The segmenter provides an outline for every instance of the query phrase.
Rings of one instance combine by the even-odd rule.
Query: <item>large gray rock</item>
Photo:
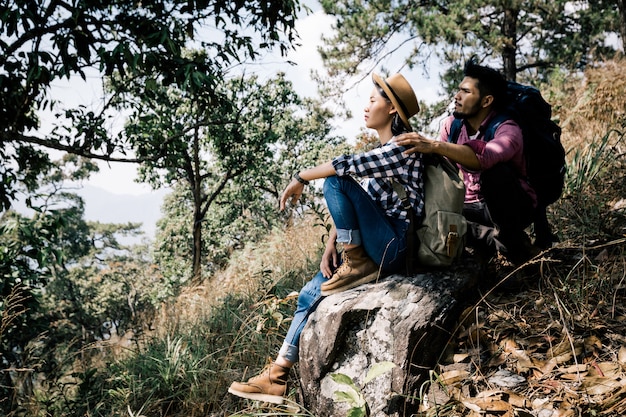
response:
[[[415,413],[419,404],[420,388],[442,353],[461,310],[472,298],[475,277],[451,270],[419,274],[409,277],[397,275],[325,298],[309,320],[301,336],[300,351],[300,373],[303,399],[306,407],[316,417],[345,416],[351,407],[349,403],[336,401],[333,395],[339,391],[349,391],[346,385],[335,382],[330,374],[344,374],[357,385],[373,416],[403,416]],[[372,365],[391,361],[397,366],[364,384],[365,377]]]

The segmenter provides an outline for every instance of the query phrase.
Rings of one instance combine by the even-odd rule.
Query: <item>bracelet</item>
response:
[[[294,176],[295,179],[299,182],[304,185],[309,185],[309,181],[305,180],[304,179],[300,177],[299,173],[295,173]]]

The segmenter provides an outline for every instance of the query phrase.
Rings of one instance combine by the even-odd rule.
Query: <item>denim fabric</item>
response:
[[[384,212],[359,184],[353,178],[346,176],[331,176],[325,180],[323,189],[327,205],[335,225],[338,243],[350,243],[349,237],[352,237],[352,243],[362,244],[366,252],[375,263],[382,266],[382,270],[392,272],[398,271],[404,266],[406,243],[406,232],[409,224],[404,220],[387,217]],[[357,243],[355,237],[360,235],[362,242]]]
[[[360,185],[350,177],[344,177],[333,176],[327,178],[324,184],[324,193],[330,213],[338,231],[338,242],[340,233],[351,238],[355,243],[355,236],[362,236],[364,248],[370,257],[387,273],[400,272],[405,266],[406,232],[408,225],[405,220],[388,218]],[[315,310],[322,299],[320,286],[327,280],[319,271],[300,291],[296,310],[289,329],[279,353],[284,358],[292,362],[297,362],[299,358],[299,343],[300,335],[309,317]],[[343,239],[343,243],[350,242]]]
[[[283,357],[292,362],[297,362],[299,357],[299,341],[300,335],[310,315],[317,307],[322,298],[320,286],[327,280],[319,271],[310,281],[306,283],[300,291],[298,298],[296,310],[294,316],[279,353]]]

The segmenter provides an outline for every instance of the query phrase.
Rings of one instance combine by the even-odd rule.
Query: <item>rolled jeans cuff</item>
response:
[[[280,356],[293,363],[295,363],[299,361],[299,347],[297,346],[292,345],[285,342],[280,349],[279,354]]]
[[[361,233],[360,235],[360,230],[337,229],[337,237],[336,242],[356,245],[358,246],[362,244]]]

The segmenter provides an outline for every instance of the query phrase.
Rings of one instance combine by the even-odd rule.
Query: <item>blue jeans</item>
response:
[[[355,180],[350,177],[331,176],[326,179],[323,190],[327,205],[337,231],[337,242],[343,243],[362,244],[366,252],[381,268],[384,273],[392,273],[402,271],[405,266],[407,221],[403,220],[390,218]],[[297,307],[291,324],[279,353],[283,357],[292,362],[297,362],[299,358],[299,343],[300,335],[309,317],[315,310],[323,298],[320,287],[327,279],[320,271],[308,282],[304,286],[299,293]]]

